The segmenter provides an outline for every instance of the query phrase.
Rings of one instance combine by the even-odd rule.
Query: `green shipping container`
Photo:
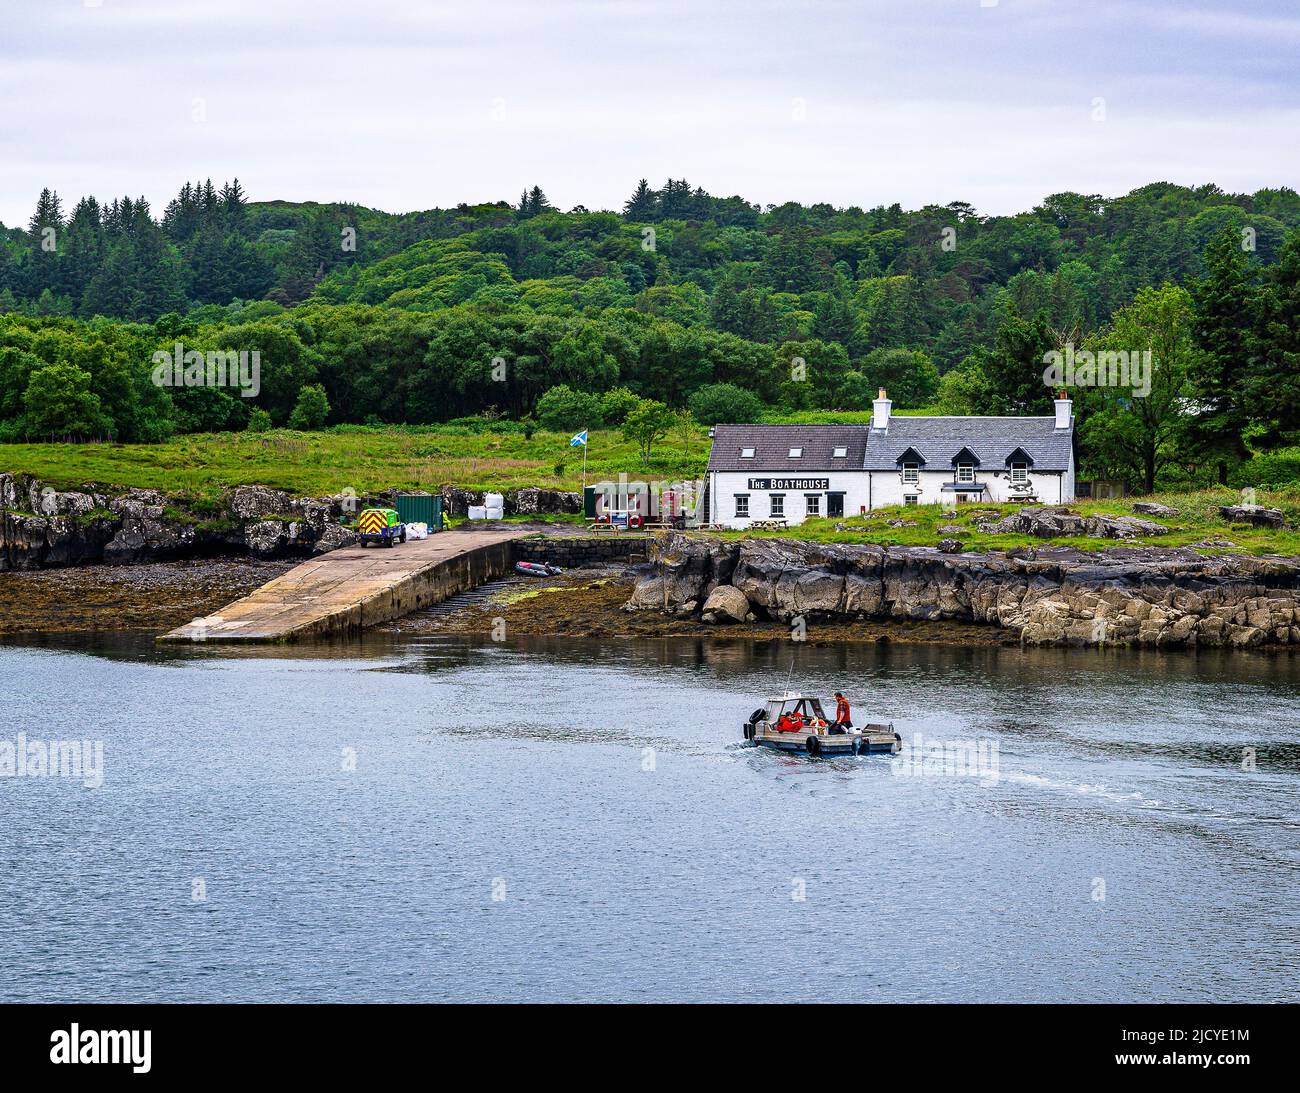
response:
[[[597,516],[596,509],[596,487],[592,486],[585,487],[583,500],[584,506],[584,517],[587,519],[593,519]]]
[[[394,500],[394,505],[403,524],[418,523],[426,523],[431,532],[442,530],[442,496],[435,494],[396,494]]]

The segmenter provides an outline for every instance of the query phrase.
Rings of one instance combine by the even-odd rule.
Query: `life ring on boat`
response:
[[[807,752],[810,756],[819,756],[821,752],[820,738],[815,735],[810,735],[806,740],[805,745]]]

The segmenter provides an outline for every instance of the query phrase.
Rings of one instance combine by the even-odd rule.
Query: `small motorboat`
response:
[[[540,577],[555,576],[563,572],[559,567],[541,563],[521,561],[516,563],[514,568],[518,573],[529,576]]]
[[[800,751],[812,756],[844,754],[895,754],[901,750],[901,737],[894,729],[893,724],[872,724],[844,729],[834,728],[826,717],[818,696],[787,692],[779,696],[770,697],[766,706],[755,711],[743,727],[744,737],[755,744],[786,751]]]

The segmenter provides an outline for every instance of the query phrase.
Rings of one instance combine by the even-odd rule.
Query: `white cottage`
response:
[[[933,417],[891,416],[891,403],[882,388],[869,425],[716,425],[707,474],[706,521],[741,528],[766,519],[796,524],[811,516],[841,517],[892,505],[1025,501],[1060,503],[1075,499],[1072,400],[1058,398],[1053,417]]]

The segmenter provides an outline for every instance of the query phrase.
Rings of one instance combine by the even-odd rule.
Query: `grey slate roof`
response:
[[[734,425],[720,424],[715,427],[708,469],[712,472],[747,471],[862,470],[869,427],[865,425]],[[754,447],[754,458],[741,459],[740,452],[743,447]],[[835,447],[847,447],[846,456],[835,458],[832,453]],[[802,458],[790,458],[789,449],[803,447]]]
[[[1007,457],[1019,447],[1031,457],[1034,471],[1064,471],[1068,469],[1073,428],[1056,431],[1054,417],[915,417],[893,415],[885,432],[869,431],[863,465],[866,470],[896,470],[899,458],[910,446],[921,455],[928,470],[948,470],[952,465],[953,457],[964,448],[968,448],[978,457],[980,469],[1005,469]]]

